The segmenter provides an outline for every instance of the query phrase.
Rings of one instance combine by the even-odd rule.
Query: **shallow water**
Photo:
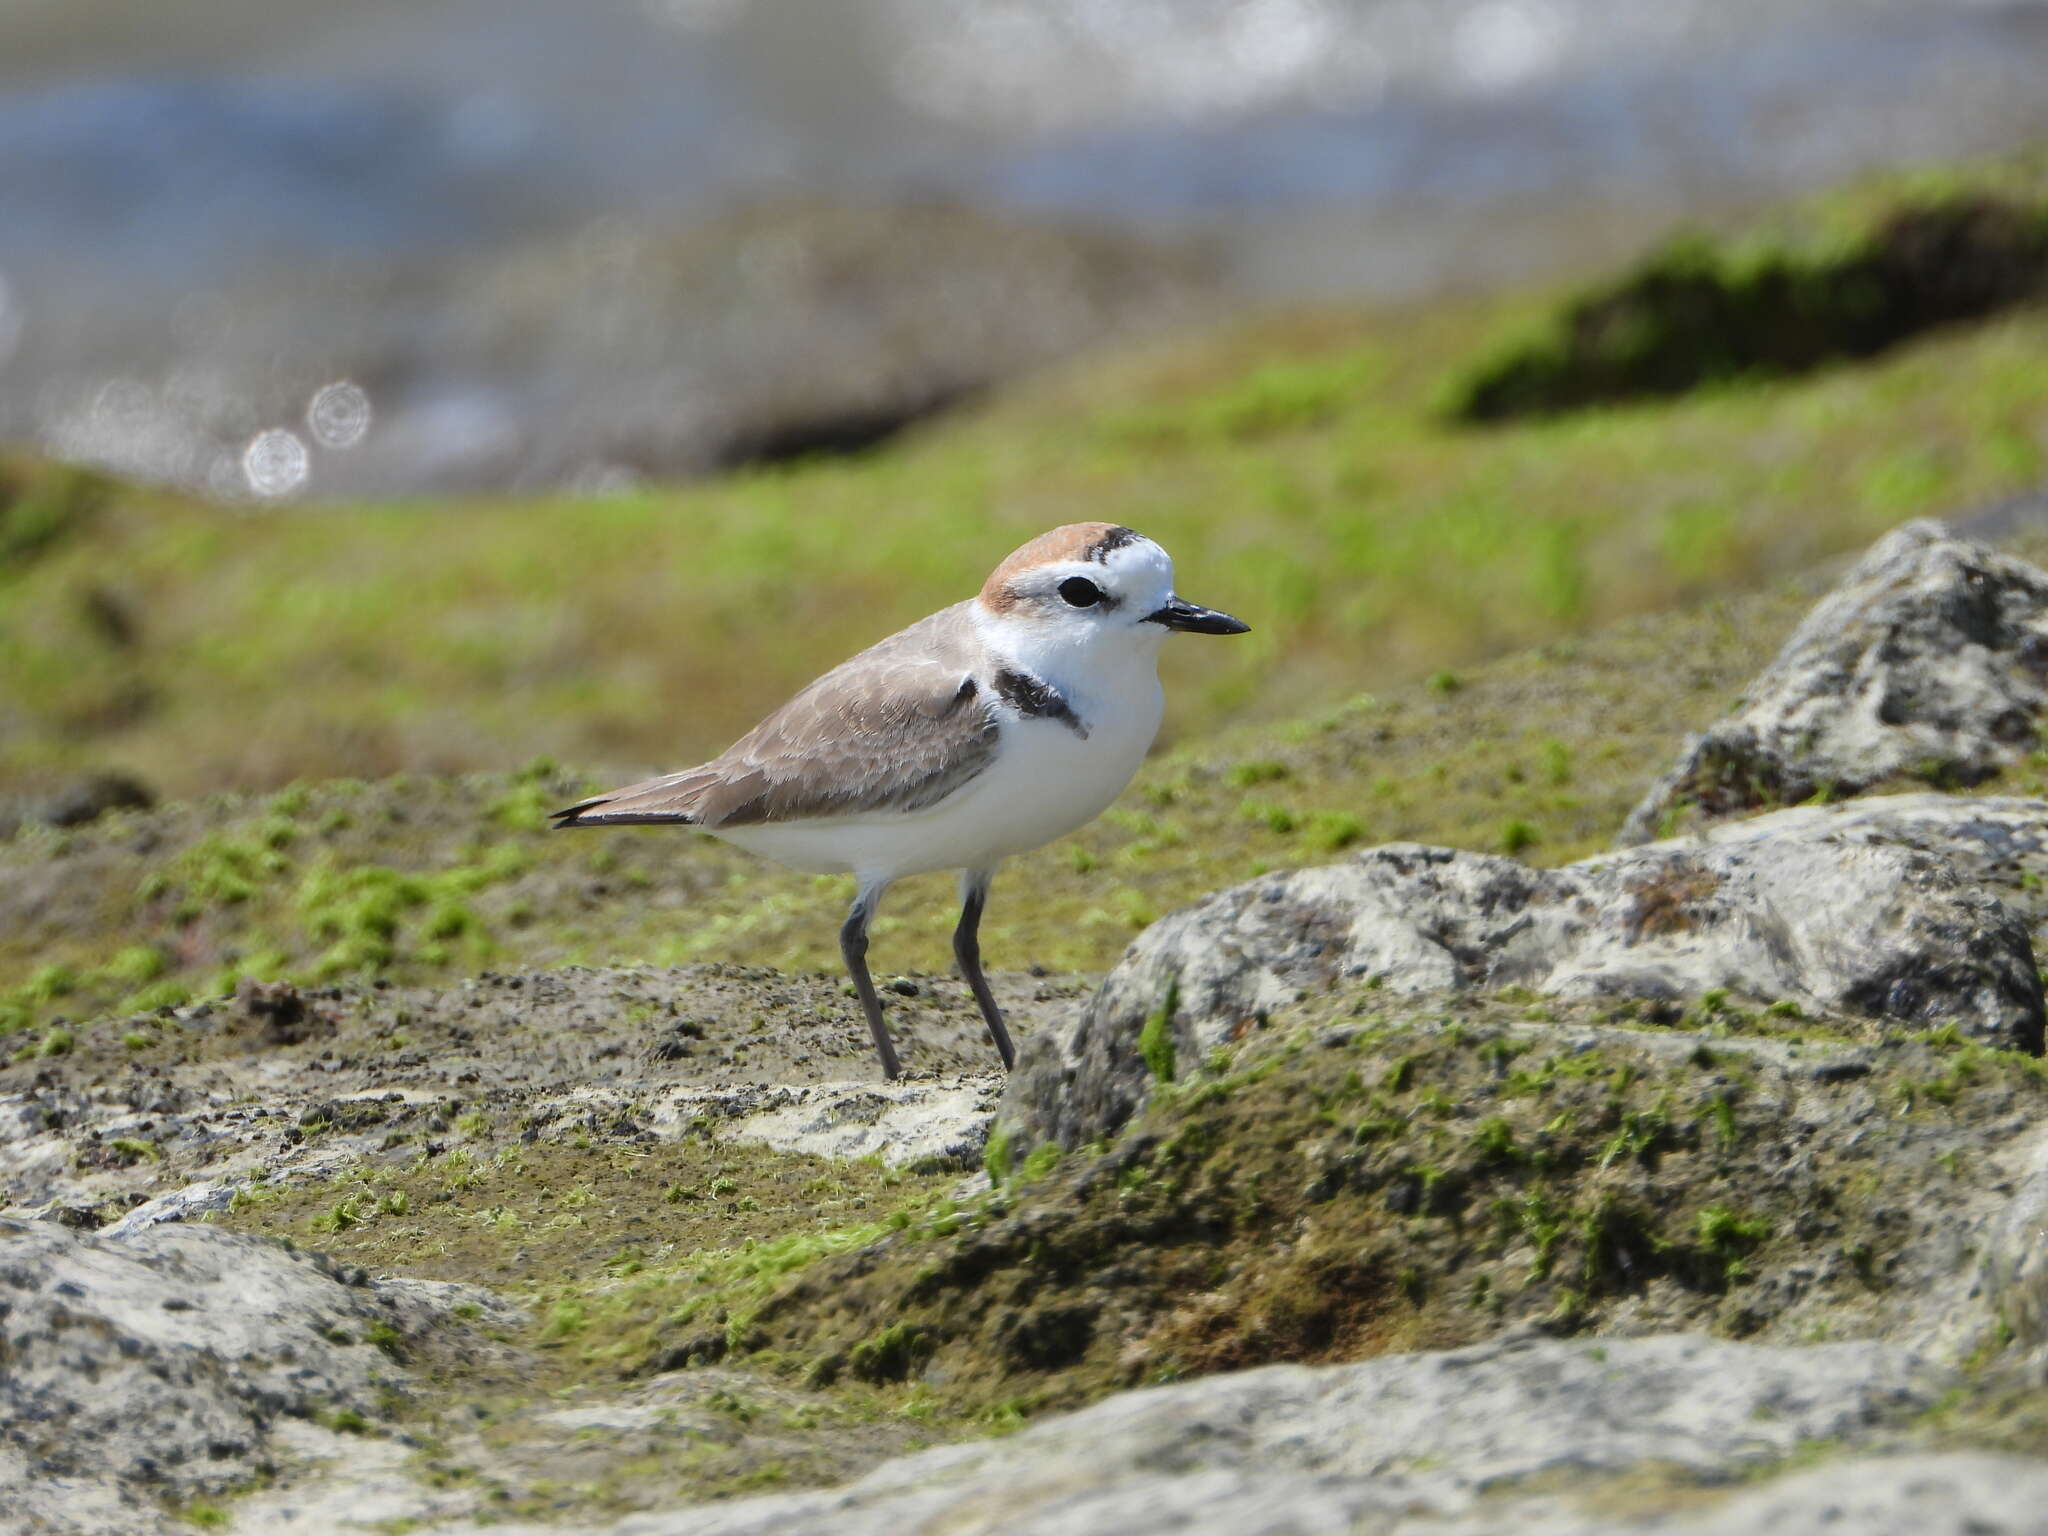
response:
[[[606,460],[599,443],[536,462],[423,452],[455,427],[518,442],[543,407],[607,368],[601,347],[552,349],[541,366],[518,346],[437,347],[420,330],[488,260],[590,228],[646,234],[748,199],[875,206],[933,197],[1107,224],[1205,251],[1222,288],[1237,295],[1398,294],[1502,281],[1618,254],[1686,216],[1887,164],[2001,148],[2048,134],[2048,5],[1952,0],[1692,0],[1654,5],[1595,0],[607,0],[366,0],[344,7],[256,0],[9,0],[0,44],[0,437],[28,437],[146,472],[252,488],[243,450],[341,373],[382,402],[347,476],[323,475],[316,490],[560,480]],[[638,321],[691,353],[704,317],[683,307]],[[166,396],[232,399],[237,409],[165,410]]]

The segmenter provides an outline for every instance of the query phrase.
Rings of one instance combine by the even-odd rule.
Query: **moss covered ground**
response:
[[[2048,1074],[2035,1059],[1943,1039],[1911,1040],[1788,1017],[1741,1015],[1708,998],[1677,1032],[1512,994],[1401,1003],[1362,985],[1302,1004],[1242,1048],[1187,1070],[1116,1143],[1010,1165],[992,1154],[993,1189],[963,1194],[957,1171],[916,1174],[734,1148],[707,1139],[655,1144],[616,1128],[534,1140],[515,1122],[478,1115],[443,1138],[240,1199],[221,1222],[311,1245],[375,1269],[491,1284],[527,1306],[529,1322],[507,1339],[532,1353],[518,1380],[443,1383],[417,1414],[498,1416],[504,1448],[534,1434],[530,1406],[677,1388],[675,1371],[702,1387],[774,1404],[776,1482],[843,1475],[878,1423],[925,1440],[1001,1430],[1123,1388],[1278,1361],[1329,1362],[1471,1343],[1516,1326],[1554,1334],[1695,1330],[1785,1342],[1857,1337],[1897,1326],[1925,1301],[1925,1279],[1954,1256],[1920,1196],[1968,1203],[2048,1103]],[[759,1486],[763,1447],[743,1436],[662,1484],[701,1494]]]
[[[479,1113],[449,1135],[390,1158],[368,1157],[331,1176],[256,1187],[218,1220],[388,1273],[483,1283],[523,1305],[528,1322],[498,1335],[517,1351],[517,1369],[432,1375],[372,1433],[403,1432],[414,1446],[413,1472],[426,1486],[469,1486],[481,1509],[503,1518],[622,1512],[686,1500],[846,1479],[877,1460],[971,1428],[958,1413],[939,1421],[922,1393],[897,1381],[834,1394],[751,1371],[673,1373],[724,1353],[724,1335],[804,1267],[922,1223],[941,1210],[959,1172],[915,1174],[690,1139],[652,1142],[593,1132],[540,1142],[522,1140],[519,1129]],[[693,1328],[721,1340],[716,1350],[672,1342]],[[586,1408],[596,1421],[587,1429],[572,1422]]]

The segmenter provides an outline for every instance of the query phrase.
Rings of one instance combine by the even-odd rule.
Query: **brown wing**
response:
[[[843,816],[883,810],[912,812],[935,804],[981,772],[994,754],[999,727],[972,673],[978,651],[964,602],[911,626],[825,674],[760,723],[721,757],[692,769],[631,785],[554,813],[556,826],[683,822],[709,828]]]

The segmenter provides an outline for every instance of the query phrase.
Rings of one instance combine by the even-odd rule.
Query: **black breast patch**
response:
[[[1027,718],[1045,718],[1062,722],[1085,741],[1089,731],[1065,698],[1047,683],[1026,673],[1006,668],[998,670],[993,685],[998,696]]]

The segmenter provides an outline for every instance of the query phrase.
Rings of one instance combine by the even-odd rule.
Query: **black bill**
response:
[[[1250,626],[1243,621],[1227,614],[1175,598],[1146,617],[1146,622],[1158,623],[1171,630],[1218,635],[1233,635],[1248,632]]]

